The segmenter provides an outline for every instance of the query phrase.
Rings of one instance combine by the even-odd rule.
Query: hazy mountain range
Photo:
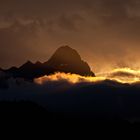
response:
[[[35,63],[30,62],[32,61],[28,61],[24,64],[18,68],[16,67],[11,67],[10,69],[4,70],[1,69],[1,71],[5,72],[13,77],[17,78],[18,77],[30,80],[34,80],[33,79],[44,75],[48,75],[53,74],[56,72],[74,73],[77,74],[84,76],[95,76],[95,75],[91,70],[87,62],[83,61],[77,51],[73,49],[68,46],[63,46],[59,48],[56,51],[49,60],[43,63],[42,63],[38,61]]]

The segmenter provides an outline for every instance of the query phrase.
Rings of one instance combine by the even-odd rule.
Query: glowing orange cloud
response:
[[[57,72],[59,73],[56,73],[52,75],[46,76],[48,75],[35,79],[35,81],[34,79],[35,83],[40,84],[42,84],[48,81],[59,81],[61,80],[68,81],[68,82],[73,84],[83,82],[96,82],[105,80],[105,77],[86,77],[75,74],[69,74],[71,73],[65,74],[67,73],[63,73]]]
[[[72,84],[74,84],[84,82],[96,83],[99,82],[106,80],[110,80],[115,81],[119,83],[126,84],[124,83],[130,84],[139,83],[140,81],[140,70],[133,70],[129,68],[119,68],[121,69],[116,69],[109,72],[96,74],[98,76],[94,77],[89,77],[81,76],[76,74],[72,74],[68,73],[69,74],[63,73],[61,73],[59,72],[52,75],[48,75],[48,76],[46,75],[42,77],[34,79],[34,82],[38,84],[44,84],[45,82],[54,81],[66,81]]]

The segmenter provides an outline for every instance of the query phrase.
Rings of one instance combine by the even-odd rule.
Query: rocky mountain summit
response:
[[[35,78],[45,75],[48,75],[53,74],[56,72],[61,72],[78,74],[84,76],[95,76],[95,75],[91,70],[87,62],[83,61],[77,51],[73,49],[68,46],[63,46],[59,48],[58,48],[49,60],[44,63],[42,63],[38,61],[35,63],[30,62],[32,61],[28,61],[24,64],[18,68],[14,67],[11,68],[7,70],[4,70],[4,72],[6,72],[14,77],[18,77],[27,79],[32,80]]]

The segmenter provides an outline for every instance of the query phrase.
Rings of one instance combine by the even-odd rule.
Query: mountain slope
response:
[[[15,77],[19,77],[24,78],[29,80],[33,80],[35,78],[45,75],[49,75],[54,73],[57,72],[73,73],[78,74],[84,76],[95,76],[95,75],[91,70],[88,64],[84,61],[81,58],[77,51],[73,49],[68,46],[65,46],[58,48],[49,60],[44,63],[42,63],[38,61],[35,64],[29,61],[28,61],[24,64],[18,68],[14,67],[11,68],[7,70],[4,71],[7,72],[13,76]]]

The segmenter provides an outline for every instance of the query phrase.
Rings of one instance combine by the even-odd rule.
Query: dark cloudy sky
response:
[[[0,0],[0,67],[9,67],[13,65],[20,65],[27,60],[31,60],[34,62],[38,60],[43,62],[47,60],[58,47],[62,45],[68,45],[76,49],[81,55],[83,59],[85,59],[96,72],[102,70],[107,69],[111,66],[116,67],[122,67],[127,66],[136,67],[140,67],[140,57],[139,53],[140,49],[140,0]]]

